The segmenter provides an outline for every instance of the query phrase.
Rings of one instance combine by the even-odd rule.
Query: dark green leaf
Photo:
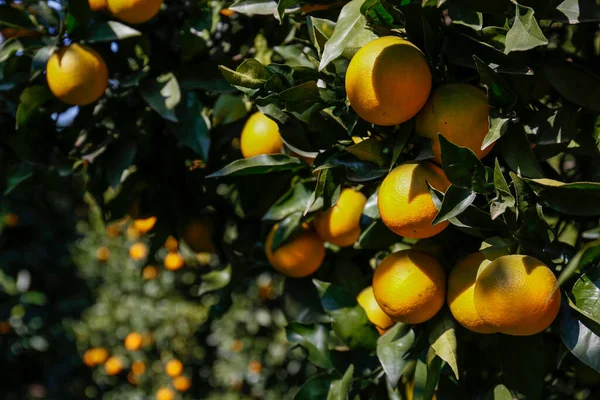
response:
[[[224,124],[232,123],[244,117],[247,113],[245,104],[241,96],[229,94],[223,94],[218,97],[214,105],[213,112],[213,126]]]
[[[600,373],[600,336],[599,327],[595,323],[579,313],[569,306],[567,298],[561,303],[560,324],[560,334],[563,342],[570,352],[581,361]]]
[[[435,316],[434,318],[427,322],[426,326],[429,333],[429,342],[437,355],[443,360],[449,364],[453,371],[456,379],[459,379],[458,358],[458,348],[456,334],[456,323],[448,311],[444,309]]]
[[[534,9],[516,4],[515,18],[511,28],[506,35],[505,46],[505,53],[507,54],[514,51],[526,51],[539,46],[544,46],[548,44],[548,41],[542,32],[534,16]]]
[[[224,78],[232,85],[244,88],[256,89],[261,87],[266,83],[270,76],[268,70],[258,61],[254,59],[249,59],[245,61],[234,71],[224,66],[219,66]]]
[[[182,95],[182,101],[176,106],[176,114],[178,122],[169,124],[170,131],[178,140],[182,144],[188,147],[201,157],[204,161],[208,161],[210,146],[211,142],[209,129],[207,121],[202,113],[203,107],[196,97],[196,93],[192,91],[185,91]]]
[[[133,37],[140,36],[142,33],[126,25],[116,21],[109,21],[105,22],[93,23],[87,31],[86,41],[91,43],[98,42],[117,41]]]
[[[485,192],[487,185],[485,168],[481,162],[473,152],[473,151],[465,147],[460,147],[447,140],[442,134],[438,134],[440,142],[443,169],[449,181],[459,187],[472,189],[476,192],[481,193]]]
[[[513,124],[509,124],[510,128],[504,136],[496,143],[496,148],[500,153],[503,159],[511,170],[516,172],[523,176],[531,178],[541,178],[545,176],[532,150],[522,125]]]
[[[490,213],[493,220],[504,213],[507,208],[513,208],[516,202],[514,197],[503,174],[499,164],[498,159],[495,159],[494,176],[494,188],[496,193],[496,197],[491,204],[491,208]]]
[[[595,74],[590,71],[579,66],[574,63],[560,60],[555,60],[550,62],[546,62],[543,67],[543,71],[550,84],[565,98],[573,103],[591,110],[595,112],[600,112],[600,99],[597,95],[600,90],[600,78]]]
[[[499,257],[506,255],[514,254],[518,246],[518,242],[514,239],[508,239],[500,237],[492,237],[484,240],[482,243],[479,251],[490,261],[494,260]]]
[[[328,369],[332,368],[329,349],[328,346],[329,332],[324,326],[319,324],[307,325],[296,322],[291,322],[286,328],[287,340],[292,343],[297,343],[305,349],[307,353],[309,361],[320,368]]]
[[[600,21],[600,6],[593,0],[563,0],[556,8],[556,10],[552,10],[549,18],[560,21],[565,21],[574,24],[585,22],[591,22]]]
[[[294,171],[299,169],[306,168],[306,164],[296,158],[283,154],[277,154],[273,155],[261,155],[246,159],[236,160],[220,170],[208,176],[210,178],[214,178],[228,176],[238,176],[262,174],[281,171]]]
[[[565,183],[549,179],[525,179],[533,189],[543,203],[556,210],[565,214],[579,216],[596,216],[600,215],[600,183],[592,182],[581,182]]]
[[[366,161],[370,161],[376,163],[380,166],[383,166],[389,163],[387,158],[384,153],[384,146],[381,141],[376,139],[377,138],[370,137],[358,143],[348,147],[344,150],[354,155],[360,159]]]
[[[297,0],[278,0],[277,13],[276,15],[280,21],[282,21],[285,14],[285,10],[289,7],[294,5],[297,4]]]
[[[361,13],[367,17],[372,24],[387,26],[392,27],[394,22],[394,18],[386,9],[380,0],[366,0],[361,7]]]
[[[201,275],[201,282],[197,295],[200,296],[207,293],[221,289],[225,287],[230,283],[232,274],[232,269],[231,265],[227,265],[226,267],[220,270],[217,270]]]
[[[320,95],[319,89],[317,86],[316,81],[309,81],[283,91],[279,94],[280,97],[285,103],[286,110],[292,112],[303,112],[305,111],[314,105],[322,102]]]
[[[296,212],[303,212],[311,195],[305,186],[301,182],[297,183],[276,202],[265,214],[262,218],[263,221],[278,221]]]
[[[348,400],[349,396],[349,392],[352,387],[352,379],[354,372],[354,365],[351,364],[346,371],[341,379],[335,380],[331,383],[328,395],[327,396],[327,400]]]
[[[488,102],[492,107],[509,108],[515,105],[517,100],[516,96],[512,91],[504,79],[478,57],[474,54],[473,58],[478,72],[480,76],[481,83],[487,88]],[[483,148],[487,147],[484,140]]]
[[[584,312],[587,317],[594,320],[595,322],[600,323],[600,270],[597,268],[593,268],[581,276],[574,285],[571,292],[573,296],[573,300],[580,311]]]
[[[341,186],[343,175],[341,177],[338,169],[327,169],[319,171],[317,180],[317,184],[307,203],[304,211],[304,215],[308,214],[311,210],[320,209],[327,210],[336,203],[341,192]]]
[[[24,128],[32,116],[39,112],[40,107],[54,97],[46,85],[37,85],[35,86],[31,86],[24,89],[20,96],[20,102],[17,111],[16,117],[17,125],[17,129]]]
[[[415,340],[415,333],[408,324],[397,323],[377,340],[377,355],[382,366],[393,388],[397,386],[399,379],[408,363],[410,361],[405,358],[408,352],[411,348]]]
[[[440,209],[432,222],[433,225],[436,225],[447,220],[455,217],[459,215],[468,207],[472,204],[476,197],[476,193],[469,189],[459,187],[452,184],[445,193]]]
[[[561,286],[577,271],[582,271],[592,263],[600,259],[600,240],[596,240],[587,244],[581,248],[571,260],[558,277],[555,290]]]
[[[328,374],[324,374],[311,377],[303,384],[295,395],[293,400],[319,400],[326,399],[329,392],[330,385],[335,380],[335,376]]]
[[[300,229],[302,220],[302,213],[298,211],[289,215],[280,222],[272,240],[271,249],[273,252],[287,241]]]
[[[494,143],[498,140],[504,135],[507,130],[510,119],[506,118],[500,116],[497,110],[490,110],[490,125],[488,133],[484,139],[482,144],[481,149],[485,149],[489,146]]]
[[[529,241],[530,243],[538,248],[543,248],[554,239],[554,234],[545,219],[542,213],[541,205],[537,204],[537,199],[532,189],[525,181],[511,171],[510,175],[515,189],[515,197],[520,221],[523,221],[516,234],[520,239]]]
[[[474,10],[468,7],[463,6],[454,4],[449,4],[448,9],[448,14],[453,24],[457,24],[466,26],[477,31],[481,30],[483,25],[483,16],[481,13]]]
[[[112,188],[116,189],[121,182],[123,171],[130,167],[134,160],[137,151],[137,147],[135,141],[124,141],[126,142],[116,143],[110,146],[106,152],[105,157],[107,164],[105,172],[107,181]]]
[[[20,10],[7,4],[0,4],[0,24],[18,28],[35,29],[35,26],[32,21],[31,21],[27,12]]]
[[[31,72],[34,73],[38,71],[41,71],[45,69],[48,61],[54,50],[54,46],[44,46],[36,51],[32,59],[31,68]]]
[[[181,100],[181,93],[178,81],[172,73],[168,73],[154,78],[146,79],[140,83],[140,91],[144,99],[150,106],[153,109],[165,119],[174,122],[178,121],[175,111]]]
[[[5,173],[7,178],[6,179],[6,185],[4,190],[4,194],[7,195],[13,190],[20,184],[30,178],[33,174],[33,165],[23,162],[16,164],[12,165]]]

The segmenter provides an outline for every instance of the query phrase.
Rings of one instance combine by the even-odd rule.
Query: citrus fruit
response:
[[[381,262],[375,271],[372,285],[376,301],[387,315],[394,321],[413,324],[421,323],[428,320],[434,316],[444,304],[446,288],[446,280],[445,271],[437,260],[430,256],[417,250],[409,249],[390,254]]]
[[[171,377],[176,377],[180,375],[183,371],[183,365],[180,360],[174,359],[168,362],[165,367],[165,372]]]
[[[171,271],[175,271],[181,269],[184,265],[185,262],[183,258],[180,253],[176,251],[172,251],[167,254],[164,260],[164,264],[165,268]]]
[[[146,22],[158,14],[158,13],[164,0],[106,0],[109,11],[117,18],[125,22],[132,24],[138,24]]]
[[[158,275],[158,271],[156,267],[152,266],[146,266],[143,270],[142,272],[143,278],[147,280],[151,280],[157,277]]]
[[[165,244],[164,245],[166,250],[170,252],[174,252],[178,250],[179,246],[179,244],[176,238],[172,236],[170,236],[165,240]]]
[[[261,112],[255,112],[247,121],[241,133],[240,146],[242,154],[245,158],[250,158],[259,155],[281,153],[283,144],[277,124]]]
[[[130,351],[135,351],[141,348],[142,343],[142,339],[143,339],[141,334],[136,332],[131,332],[133,333],[128,334],[124,341],[124,344],[126,348]]]
[[[436,235],[447,227],[449,222],[445,221],[434,226],[432,222],[437,214],[437,210],[433,202],[427,183],[438,190],[444,192],[450,185],[442,169],[432,163],[409,163],[398,166],[385,178],[380,188],[378,196],[378,206],[382,220],[388,228],[397,234],[407,238],[420,239],[426,238]]]
[[[174,378],[172,382],[173,386],[176,390],[180,392],[184,392],[188,390],[191,386],[191,383],[189,378],[184,376],[179,376],[175,378]]]
[[[265,250],[268,260],[273,267],[280,272],[285,275],[296,278],[307,276],[313,273],[319,268],[325,257],[326,252],[322,241],[317,234],[308,227],[304,227],[295,235],[273,252],[272,245],[275,234],[278,228],[278,223],[272,229],[267,238],[265,246]]]
[[[129,250],[129,254],[132,259],[138,261],[145,259],[148,253],[148,247],[143,243],[139,242],[132,245]]]
[[[392,320],[381,308],[375,299],[372,286],[369,286],[360,292],[357,297],[357,301],[364,310],[370,322],[374,324],[381,335],[395,323]]]
[[[144,234],[152,230],[155,225],[157,221],[157,217],[151,216],[153,217],[146,218],[142,218],[134,220],[133,227],[137,230],[142,234]]]
[[[87,351],[86,354],[88,354],[90,362],[94,365],[98,365],[104,363],[107,359],[109,355],[108,351],[104,348],[93,348]]]
[[[368,199],[360,192],[346,188],[341,193],[338,200],[334,206],[325,211],[319,212],[313,221],[313,225],[317,233],[323,240],[341,247],[345,247],[353,245],[358,238],[361,232],[359,225],[361,214]]]
[[[101,246],[103,247],[99,247],[96,252],[96,256],[97,260],[101,262],[107,262],[110,256],[110,251],[107,247]]]
[[[94,102],[102,96],[108,85],[108,69],[102,57],[94,50],[87,46],[73,43],[68,46],[63,47],[54,53],[49,59],[47,65],[47,81],[50,89],[56,98],[68,104],[75,105],[86,105]]]
[[[353,57],[346,72],[345,85],[348,98],[351,106],[360,117],[373,124],[388,126],[402,123],[408,120],[418,113],[425,104],[431,91],[432,79],[428,64],[422,52],[413,44],[403,39],[393,36],[386,36],[367,43]]]
[[[175,392],[171,389],[166,387],[160,387],[156,393],[156,400],[174,400],[175,396]]]
[[[119,374],[122,370],[123,366],[122,360],[117,356],[113,356],[109,358],[105,362],[104,366],[105,372],[109,375],[115,375]]]
[[[132,363],[132,367],[131,368],[134,375],[138,376],[143,375],[146,369],[146,366],[144,362],[139,360]]]
[[[479,159],[491,151],[493,145],[488,146],[485,150],[481,150],[483,141],[489,131],[489,106],[487,102],[487,96],[485,92],[472,85],[461,83],[443,84],[434,90],[431,96],[417,117],[415,130],[416,134],[431,139],[434,155],[434,161],[440,165],[442,161],[438,132],[451,142],[459,146],[471,149]]]
[[[107,10],[108,7],[107,0],[88,0],[88,4],[89,4],[91,10],[97,12],[101,12]]]
[[[476,309],[482,319],[489,325],[499,332],[516,336],[533,335],[546,329],[554,320],[559,312],[561,296],[559,290],[554,291],[556,280],[554,273],[541,261],[533,257],[522,255],[509,255],[497,258],[479,272],[475,283],[474,300]]]
[[[260,374],[262,371],[263,366],[262,365],[259,361],[253,360],[249,362],[248,366],[248,370],[252,373],[256,374]]]
[[[182,238],[189,247],[196,252],[215,252],[215,247],[212,238],[214,229],[210,219],[195,219],[187,223],[184,228]]]
[[[220,11],[220,15],[227,17],[232,17],[235,13],[235,11],[228,8],[225,8]]]
[[[482,263],[487,260],[481,252],[477,252],[469,255],[458,262],[449,275],[447,300],[450,310],[457,322],[466,328],[474,332],[481,333],[493,333],[497,331],[494,328],[486,324],[479,315],[475,307],[474,298],[475,285],[478,272]]]

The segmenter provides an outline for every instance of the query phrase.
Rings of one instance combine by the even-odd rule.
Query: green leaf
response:
[[[268,70],[258,61],[254,59],[248,59],[238,66],[236,70],[234,71],[224,66],[218,66],[225,80],[232,85],[244,88],[255,89],[261,88],[266,83],[270,76]]]
[[[286,332],[287,340],[292,343],[296,343],[303,347],[307,352],[308,360],[315,365],[324,369],[329,369],[333,367],[330,357],[329,346],[328,348],[329,332],[323,325],[317,324],[308,325],[295,322],[291,322],[286,328]]]
[[[48,61],[54,50],[54,46],[44,46],[36,51],[32,59],[31,68],[31,72],[32,74],[38,71],[45,70]]]
[[[213,110],[213,126],[232,123],[244,117],[247,113],[246,106],[241,96],[229,94],[223,94],[219,96],[215,102]]]
[[[230,283],[232,275],[232,269],[231,265],[227,265],[226,267],[220,270],[217,270],[201,275],[201,283],[197,295],[201,296],[206,293],[207,293],[221,289],[225,287]]]
[[[509,86],[503,78],[478,57],[474,54],[473,58],[478,72],[480,76],[481,83],[486,87],[488,96],[488,102],[492,107],[509,108],[515,105],[517,101],[517,97],[511,90]],[[487,145],[483,145],[482,148],[488,147]]]
[[[509,388],[519,394],[518,398],[533,399],[541,399],[544,386],[544,378],[547,372],[547,367],[552,361],[548,359],[549,352],[546,350],[549,343],[545,342],[543,335],[521,336],[499,335],[498,340],[498,350],[496,354],[504,375],[504,381]]]
[[[543,248],[554,239],[554,234],[550,228],[543,215],[541,205],[537,204],[536,197],[532,189],[525,181],[511,171],[510,175],[515,189],[515,197],[520,221],[523,223],[515,234],[522,240],[529,241],[531,245],[539,249]]]
[[[280,222],[276,231],[273,237],[271,247],[271,251],[275,251],[293,236],[300,229],[302,221],[302,212],[296,212],[289,215]]]
[[[515,254],[518,246],[518,241],[512,238],[508,239],[500,237],[492,237],[484,240],[481,245],[479,250],[486,258],[488,260],[492,261],[499,257],[507,255]]]
[[[343,7],[340,13],[333,33],[325,45],[321,60],[319,67],[319,71],[323,70],[328,64],[341,55],[344,51],[352,42],[358,36],[365,30],[367,23],[367,19],[361,13],[361,6],[365,0],[352,0]]]
[[[567,266],[561,272],[556,282],[555,291],[561,286],[577,271],[582,271],[592,263],[600,259],[600,240],[595,240],[584,245],[569,262]]]
[[[377,138],[370,137],[358,143],[348,147],[345,150],[350,153],[362,160],[374,162],[380,166],[383,166],[389,163],[387,158],[384,153],[385,146],[383,145],[381,141],[376,139]]]
[[[182,144],[188,147],[201,157],[204,161],[208,161],[210,147],[211,141],[208,123],[203,114],[202,115],[203,108],[202,104],[198,101],[196,93],[192,91],[186,91],[182,93],[182,101],[177,105],[176,109],[177,123],[171,123],[168,125],[171,132],[178,140]]]
[[[445,309],[440,312],[432,319],[426,323],[427,330],[429,331],[429,342],[437,355],[449,365],[452,369],[456,378],[459,379],[460,373],[458,367],[458,356],[456,332],[456,323],[448,311]]]
[[[325,311],[332,319],[332,325],[333,329],[339,338],[351,349],[373,350],[375,349],[378,336],[377,332],[368,319],[364,309],[357,303],[355,298],[345,291],[342,287],[314,279],[313,282],[319,292],[321,303]]]
[[[408,324],[397,323],[378,339],[376,352],[380,362],[393,388],[396,388],[400,378],[409,361],[406,357],[415,340],[415,333]]]
[[[578,114],[576,110],[573,110],[573,106],[566,104],[556,109],[539,110],[530,121],[523,121],[527,135],[531,134],[537,136],[536,145],[547,145],[563,143],[569,143],[577,134],[577,124]]]
[[[299,1],[295,0],[278,0],[277,11],[276,17],[278,18],[280,22],[282,21],[285,15],[285,9],[289,7],[295,5]]]
[[[333,206],[337,201],[341,192],[342,177],[337,169],[326,169],[320,171],[317,180],[317,184],[307,203],[304,211],[304,215],[308,214],[311,210],[318,209],[326,210]]]
[[[137,147],[134,141],[129,140],[110,145],[105,153],[104,158],[107,162],[105,173],[107,181],[112,188],[116,190],[121,182],[123,171],[131,166],[137,152]]]
[[[475,192],[482,193],[486,191],[487,184],[485,167],[473,152],[473,151],[465,147],[461,147],[454,144],[447,140],[442,134],[438,134],[440,142],[443,169],[449,181],[459,187],[475,190]]]
[[[31,86],[24,89],[20,96],[20,101],[16,115],[16,123],[17,129],[24,128],[32,116],[39,112],[40,107],[54,97],[46,85],[34,85],[36,86]]]
[[[372,24],[393,27],[394,21],[394,17],[387,11],[385,7],[380,0],[366,0],[361,7],[361,13],[367,17]]]
[[[600,373],[600,331],[598,325],[579,313],[569,306],[568,299],[561,303],[560,324],[560,334],[563,342],[569,351],[581,361]]]
[[[585,313],[586,316],[598,323],[600,323],[600,270],[597,268],[593,268],[581,276],[574,285],[571,291],[574,301],[579,310]]]
[[[2,4],[0,7],[0,25],[6,25],[12,27],[30,29],[35,29],[36,27],[31,20],[27,12],[18,9],[7,4]]]
[[[505,212],[507,208],[513,208],[516,203],[515,199],[502,172],[497,158],[495,159],[494,176],[494,187],[496,194],[496,198],[492,202],[490,206],[490,213],[493,220]]]
[[[506,35],[505,46],[505,54],[515,51],[527,51],[539,46],[544,46],[548,44],[548,41],[542,32],[534,16],[534,9],[516,4],[515,18],[511,28]]]
[[[310,192],[306,188],[301,182],[298,182],[280,198],[269,209],[262,218],[263,221],[278,221],[296,212],[302,212],[305,210],[306,204],[311,196]]]
[[[432,225],[436,225],[459,215],[464,211],[472,204],[476,197],[476,193],[469,189],[459,187],[452,184],[445,193],[440,209],[432,222]]]
[[[140,83],[140,93],[149,106],[153,109],[165,119],[174,122],[178,122],[175,110],[179,104],[182,96],[178,82],[174,74],[169,73],[154,78],[146,79]]]
[[[314,105],[322,102],[320,95],[319,89],[317,86],[316,81],[309,81],[285,90],[279,94],[280,97],[285,103],[286,110],[292,112],[303,112],[305,111]]]
[[[495,386],[493,393],[493,400],[513,400],[514,398],[509,389],[505,386],[500,384],[500,385]]]
[[[335,380],[331,383],[328,395],[327,396],[327,400],[348,400],[349,396],[349,392],[352,387],[352,379],[354,372],[354,365],[351,364],[346,371],[341,379]]]
[[[510,119],[506,118],[500,116],[497,110],[490,110],[490,125],[488,133],[484,139],[482,144],[481,149],[485,149],[498,140],[504,135],[507,130]]]
[[[554,89],[555,89],[566,99],[577,105],[587,108],[595,112],[600,112],[600,99],[597,95],[600,89],[600,78],[594,73],[574,63],[560,60],[553,60],[544,63],[543,68],[544,74]]]
[[[310,378],[303,384],[295,395],[293,400],[319,400],[326,399],[327,395],[328,395],[331,383],[335,380],[335,376],[330,374],[322,374]]]
[[[543,203],[561,213],[570,215],[581,216],[596,216],[600,215],[600,183],[592,182],[581,182],[565,183],[550,179],[525,179],[533,189]]]
[[[142,35],[142,33],[126,25],[116,21],[108,21],[106,22],[99,22],[92,24],[88,30],[85,39],[86,42],[94,43],[95,42],[108,42],[123,40],[125,39]]]
[[[556,11],[552,11],[550,18],[554,20],[566,21],[571,24],[575,24],[585,22],[593,22],[600,21],[600,6],[598,6],[597,2],[593,0],[565,0],[556,7]]]
[[[482,13],[476,11],[468,7],[460,5],[452,4],[448,4],[448,14],[453,24],[456,24],[466,26],[476,31],[482,30],[483,25],[483,17]]]
[[[4,191],[4,195],[7,195],[11,192],[20,184],[24,182],[30,178],[33,174],[33,167],[31,164],[24,162],[13,165],[5,171],[6,177],[6,183]]]
[[[503,159],[511,170],[523,176],[531,178],[543,178],[544,174],[532,150],[526,134],[522,126],[515,124],[509,124],[510,128],[504,136],[497,143],[495,148],[499,151]]]
[[[276,15],[278,5],[276,1],[272,0],[238,0],[228,8],[239,13],[244,14],[269,15]]]
[[[288,321],[293,321],[305,324],[326,323],[330,323],[331,319],[322,308],[319,295],[317,290],[310,279],[287,279],[285,282],[283,296],[283,310]]]
[[[260,155],[250,158],[237,160],[208,176],[208,178],[215,178],[227,176],[234,176],[257,175],[282,171],[295,171],[299,169],[306,168],[306,164],[298,159],[285,154],[275,154],[273,155]]]

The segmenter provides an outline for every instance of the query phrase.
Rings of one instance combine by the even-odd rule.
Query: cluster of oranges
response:
[[[68,104],[81,106],[93,103],[102,96],[108,85],[108,68],[102,56],[89,46],[76,43],[72,43],[67,46],[62,47],[51,55],[46,65],[46,76],[49,88],[56,98]],[[109,13],[118,19],[131,24],[137,24],[146,22],[155,16],[160,10],[163,0],[89,0],[90,8],[95,11]]]
[[[400,236],[411,239],[430,238],[445,229],[449,223],[432,224],[437,212],[428,185],[444,193],[450,184],[440,166],[442,162],[438,132],[457,145],[471,149],[478,158],[484,157],[493,147],[481,148],[489,127],[489,108],[486,93],[474,86],[461,83],[443,84],[431,92],[432,78],[427,61],[421,51],[411,43],[398,37],[382,37],[367,44],[359,50],[349,64],[346,76],[346,90],[350,104],[360,117],[373,124],[386,126],[400,124],[416,116],[416,134],[431,139],[434,157],[431,162],[409,162],[396,167],[386,177],[380,187],[377,200],[381,219],[388,228]],[[560,307],[560,293],[556,288],[556,275],[544,264],[535,258],[521,255],[508,255],[489,261],[480,253],[470,255],[453,268],[448,280],[444,269],[434,257],[415,248],[392,253],[382,261],[375,271],[372,285],[361,292],[357,299],[381,334],[397,322],[416,324],[424,322],[436,315],[446,301],[456,320],[468,329],[480,333],[503,333],[513,335],[531,335],[546,329],[556,317]],[[267,237],[265,253],[273,267],[289,277],[304,277],[317,271],[325,256],[324,241],[343,247],[352,245],[360,234],[359,220],[367,199],[362,193],[344,188],[335,206],[316,215],[311,227],[304,225],[301,232],[273,251],[271,247],[277,231],[277,224]],[[256,152],[249,152],[250,144],[245,146],[242,132],[242,149],[245,156]],[[273,137],[277,125],[269,120]],[[280,147],[280,143],[272,139],[273,149]],[[263,141],[260,151],[267,150]]]

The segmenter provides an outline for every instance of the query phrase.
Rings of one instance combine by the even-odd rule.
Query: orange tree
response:
[[[279,0],[129,2],[112,0],[83,2],[1,2],[0,92],[2,207],[2,295],[8,306],[1,309],[0,347],[15,368],[1,378],[9,394],[29,396],[135,398],[337,398],[596,398],[600,367],[599,256],[598,112],[598,26],[600,7],[592,0],[520,1],[494,0],[306,2]],[[56,370],[28,368],[31,359],[64,364],[63,373],[82,371],[72,385],[61,386]],[[60,281],[41,264],[48,258],[64,278]],[[47,250],[65,254],[41,259],[30,258]],[[48,225],[68,227],[52,235]],[[71,246],[78,217],[79,240]],[[77,271],[67,256],[70,246]]]

